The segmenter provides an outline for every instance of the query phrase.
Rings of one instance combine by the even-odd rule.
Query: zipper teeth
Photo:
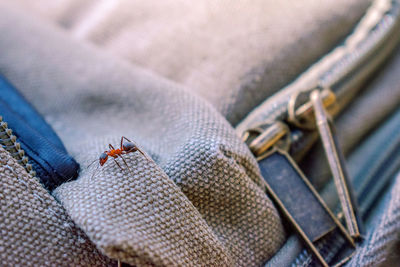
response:
[[[25,155],[25,151],[21,148],[20,143],[17,142],[17,138],[16,136],[12,134],[12,131],[8,126],[1,116],[0,117],[0,143],[6,151],[8,151],[12,156],[14,158],[18,161],[18,163],[22,165],[31,176],[36,177],[36,173],[33,169],[32,165],[29,162],[29,158]]]
[[[323,73],[319,75],[318,82],[321,87],[327,87],[333,90],[336,84],[340,83],[348,74],[353,72],[360,68],[362,63],[368,59],[368,56],[373,56],[382,44],[382,40],[391,37],[390,33],[395,27],[397,21],[393,18],[393,14],[389,14],[395,9],[392,7],[390,10],[385,12],[382,17],[376,25],[370,29],[367,37],[356,46],[353,51],[348,53],[343,56],[327,70]],[[343,94],[342,90],[334,90],[339,95]],[[303,91],[305,92],[315,89],[313,88],[309,88]],[[286,117],[286,114],[282,114],[281,117]],[[391,4],[393,6],[393,1]]]
[[[368,56],[374,56],[376,52],[382,44],[382,40],[391,37],[390,33],[395,28],[397,20],[393,19],[394,2],[393,0],[391,3],[391,8],[383,13],[381,19],[377,22],[375,26],[370,28],[367,37],[356,46],[352,51],[345,54],[325,72],[319,75],[318,82],[321,86],[331,88],[342,80],[347,74],[357,70],[364,61],[368,59]],[[313,90],[313,88],[305,90],[307,91]],[[337,93],[341,94],[340,89]],[[399,14],[395,14],[396,17]]]
[[[343,245],[345,244],[345,240],[342,238],[335,238],[335,236],[331,236],[331,237],[320,241],[320,243],[318,243],[317,248],[320,250],[326,261],[331,261],[340,250]],[[313,264],[312,257],[312,256],[307,250],[303,250],[301,254],[298,255],[298,256],[292,264],[291,266],[294,267],[304,267],[309,266]]]
[[[373,56],[379,49],[374,49],[374,46],[382,42],[383,39],[387,39],[391,37],[390,33],[398,26],[399,9],[397,1],[392,1],[390,10],[386,11],[376,25],[371,29],[368,37],[364,41],[360,43],[357,49],[343,57],[329,69],[320,75],[319,82],[322,87],[332,88],[341,81],[345,79],[346,73],[351,73],[357,69],[357,63],[359,64],[366,61],[369,56]],[[277,109],[272,111],[270,116],[280,120],[285,120],[287,116],[286,104],[290,100],[287,100],[277,106]],[[302,131],[298,131],[293,133],[291,146],[295,148],[300,146],[304,140],[304,136],[306,133]],[[347,93],[340,89],[335,92],[339,97],[345,93]],[[305,92],[313,89],[308,89],[303,91]],[[352,69],[351,66],[356,66]]]
[[[391,37],[389,35],[392,29],[396,27],[397,19],[394,19],[399,16],[398,7],[396,1],[392,1],[390,10],[385,13],[377,25],[372,29],[370,37],[364,41],[361,46],[361,51],[358,50],[348,55],[338,62],[329,70],[319,77],[321,84],[328,84],[331,86],[341,80],[344,75],[342,70],[349,70],[348,66],[355,64],[359,61],[364,61],[363,57],[367,58],[371,51],[375,52],[374,43],[379,44],[383,39]],[[318,244],[319,249],[327,261],[331,261],[344,244],[344,240],[335,236],[330,236],[332,237],[321,240]],[[308,266],[312,264],[312,256],[307,250],[303,250],[296,258],[292,264],[292,266]],[[298,132],[295,139],[300,143],[304,134],[303,132]],[[285,117],[285,114],[281,114],[280,117]],[[361,203],[364,200],[360,199]],[[299,144],[293,144],[298,146]]]
[[[375,7],[375,12],[371,12],[367,13],[366,17],[373,17],[379,15],[381,18],[372,25],[366,24],[355,29],[354,35],[362,36],[355,39],[347,39],[343,45],[335,49],[327,57],[318,62],[311,68],[322,69],[321,72],[313,76],[307,76],[301,75],[299,79],[272,97],[259,108],[260,112],[255,111],[248,116],[242,123],[238,125],[237,129],[241,135],[255,125],[260,125],[260,116],[263,123],[264,122],[283,121],[287,119],[288,113],[288,105],[293,95],[302,92],[308,92],[319,86],[331,88],[337,94],[339,101],[344,92],[353,96],[356,92],[347,92],[352,90],[346,87],[347,73],[360,73],[361,79],[364,78],[363,74],[371,72],[381,63],[381,61],[373,62],[377,66],[370,68],[366,67],[370,57],[380,52],[380,57],[387,58],[385,51],[390,49],[381,49],[385,44],[384,40],[397,38],[395,31],[398,25],[397,4],[395,0],[389,2],[379,1],[381,6]],[[382,8],[381,5],[388,5],[388,7]],[[352,49],[347,52],[346,49]],[[356,81],[358,76],[356,75]]]
[[[340,250],[345,243],[345,240],[339,236],[334,235],[319,241],[317,246],[321,253],[328,262],[331,261]],[[307,250],[303,250],[295,259],[291,266],[293,267],[306,266],[310,266],[312,263],[312,256]],[[369,203],[365,203],[365,194],[364,198],[360,198],[360,206],[361,210],[365,211],[369,209],[373,201],[369,201]],[[390,159],[396,158],[396,153],[393,153],[386,157]],[[381,169],[391,164],[387,161],[385,161],[384,165]],[[373,181],[378,175],[374,175],[370,180]],[[380,187],[383,188],[384,185]]]
[[[388,37],[388,32],[392,29],[394,24],[396,23],[392,16],[388,14],[387,10],[383,15],[379,22],[373,27],[369,30],[368,37],[364,41],[360,42],[356,49],[355,49],[350,53],[348,53],[344,56],[329,69],[321,75],[319,79],[321,84],[328,86],[330,86],[339,80],[348,73],[352,71],[352,69],[356,68],[357,63],[363,60],[363,57],[369,54],[374,50],[374,46],[380,43],[386,37]]]

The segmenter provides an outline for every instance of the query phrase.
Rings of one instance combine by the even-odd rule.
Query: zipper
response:
[[[12,157],[16,159],[20,165],[22,165],[25,169],[32,177],[36,177],[36,173],[33,169],[33,166],[29,163],[29,159],[25,154],[25,152],[17,141],[17,137],[16,136],[12,134],[12,129],[8,128],[8,124],[4,121],[3,120],[2,116],[0,116],[0,143],[4,149],[10,153]]]
[[[374,134],[369,142],[368,141],[361,146],[368,147],[375,147],[366,155],[365,151],[361,149],[358,153],[360,155],[354,155],[354,158],[361,157],[365,159],[361,165],[357,160],[357,169],[354,174],[353,184],[356,185],[356,190],[361,214],[364,220],[368,219],[371,209],[378,203],[379,195],[388,185],[400,166],[400,137],[398,133],[400,129],[400,109],[393,117],[389,119],[389,123],[383,126],[381,133]],[[338,235],[321,240],[317,247],[321,250],[322,256],[328,261],[332,260],[340,251],[345,241]],[[312,256],[307,250],[303,250],[294,260],[292,266],[309,266],[312,261]],[[328,188],[320,194],[326,198],[327,194],[332,194],[334,188]],[[340,211],[337,207],[336,214]],[[335,205],[333,202],[331,205]]]
[[[247,116],[236,128],[237,132],[247,144],[259,161],[276,148],[289,151],[291,156],[297,161],[305,155],[319,137],[317,130],[312,103],[310,99],[311,92],[318,90],[321,96],[323,106],[332,117],[336,116],[351,102],[367,80],[390,55],[400,40],[400,36],[396,33],[400,32],[400,0],[375,0],[365,15],[348,38],[342,44],[311,67],[295,81],[268,99]],[[327,263],[335,260],[339,265],[344,262],[335,258],[343,247],[345,240],[342,236],[333,233],[315,243],[315,247]],[[370,209],[374,201],[366,201],[372,197],[367,189],[372,186],[381,188],[387,183],[383,182],[377,185],[374,179],[368,179],[360,199],[363,211]],[[293,266],[308,266],[312,261],[312,256],[307,250],[303,250],[293,262]],[[391,164],[390,160],[383,165]]]
[[[24,98],[13,85],[0,75],[0,116],[9,124],[4,128],[10,128],[13,130],[4,133],[3,140],[5,148],[10,150],[12,153],[29,172],[32,168],[36,171],[37,177],[45,188],[51,191],[63,182],[71,180],[77,177],[79,169],[79,165],[67,152],[58,136],[42,117]],[[29,157],[29,163],[25,162]],[[12,137],[10,136],[14,135],[18,138]]]
[[[309,126],[314,124],[309,115],[298,118],[297,114],[310,105],[309,94],[318,87],[321,91],[328,89],[332,91],[336,98],[334,105],[327,105],[331,115],[335,116],[342,111],[354,97],[371,74],[378,68],[394,49],[400,39],[397,33],[400,29],[399,0],[376,0],[350,36],[338,47],[314,65],[290,85],[268,99],[244,119],[237,127],[237,132],[249,146],[253,153],[256,149],[252,146],[252,142],[271,128],[276,127],[277,123],[282,124],[280,132],[283,136],[287,127],[291,127],[290,137],[291,145],[291,154],[297,161],[305,154],[315,141],[318,136],[315,131],[311,131]],[[271,147],[277,142],[271,139],[265,141]]]

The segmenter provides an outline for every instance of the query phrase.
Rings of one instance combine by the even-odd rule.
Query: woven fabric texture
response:
[[[206,99],[234,125],[269,96],[288,84],[313,63],[343,40],[351,31],[372,1],[366,0],[325,0],[321,1],[309,0],[296,1],[286,0],[275,1],[253,0],[240,1],[220,0],[186,1],[166,0],[162,1],[152,0],[133,1],[125,0],[65,0],[61,1],[45,0],[38,1],[22,0],[13,0],[27,10],[51,21],[68,30],[69,34],[78,39],[87,41],[119,57],[149,69],[161,75],[186,86],[187,89]]]
[[[231,127],[260,102],[294,78],[311,63],[341,40],[363,13],[369,1],[336,1],[325,5],[310,0],[294,8],[292,1],[282,2],[273,8],[268,4],[238,5],[195,3],[178,7],[168,1],[155,7],[144,2],[114,1],[111,7],[97,1],[52,1],[53,8],[45,9],[47,1],[30,2],[26,9],[58,23],[57,27],[48,22],[33,19],[27,14],[10,7],[8,1],[0,1],[0,34],[8,38],[0,38],[0,70],[39,110],[58,132],[69,152],[82,164],[82,172],[78,180],[63,184],[52,193],[63,206],[31,179],[35,190],[29,191],[16,182],[3,184],[6,193],[0,201],[17,201],[6,192],[16,192],[24,200],[0,215],[1,226],[13,236],[8,237],[15,245],[7,245],[0,253],[6,263],[25,265],[53,265],[84,266],[111,265],[116,263],[99,254],[95,247],[108,257],[139,266],[157,265],[168,266],[260,266],[275,254],[285,241],[285,232],[276,209],[265,193],[256,161]],[[383,251],[395,238],[399,207],[396,183],[387,210],[352,263],[366,265],[380,261],[387,255]],[[121,135],[133,140],[152,157],[148,159],[138,153],[126,155],[126,165],[121,159],[117,159],[123,170],[111,159],[101,168],[96,162],[87,168],[111,144],[118,148]],[[42,207],[35,194],[46,200],[45,211],[49,205],[63,216],[46,219],[41,208],[24,214],[24,207]],[[162,14],[168,5],[176,16],[155,18],[145,17],[151,9]],[[8,163],[0,166],[2,180],[10,179],[16,169]],[[387,90],[391,106],[378,115],[381,120],[395,105],[394,90]],[[29,218],[32,234],[26,235],[27,227],[14,219],[18,216]],[[136,67],[136,63],[187,87],[181,86]],[[362,107],[378,95],[376,90],[359,101]],[[371,128],[359,130],[349,142],[355,142]],[[124,10],[131,10],[143,16],[140,23]],[[47,239],[43,246],[36,232]],[[43,251],[50,251],[49,256],[43,259]],[[70,35],[89,41],[74,40]],[[9,229],[10,221],[18,223]],[[374,115],[360,111],[366,117]],[[188,11],[200,10],[197,15]],[[390,88],[391,79],[384,86]],[[308,36],[320,36],[317,40]],[[164,26],[169,21],[168,31]]]
[[[142,265],[188,265],[192,264],[222,266],[258,266],[270,258],[284,242],[285,234],[278,213],[265,193],[256,161],[228,123],[212,106],[173,83],[151,74],[130,64],[122,62],[90,46],[73,41],[58,29],[34,20],[5,4],[0,4],[0,33],[8,38],[0,38],[0,70],[39,110],[52,125],[60,136],[69,152],[80,162],[83,170],[78,180],[67,183],[56,189],[54,193],[74,221],[106,256],[120,259],[128,263]],[[85,168],[112,144],[118,148],[121,135],[133,140],[154,159],[148,160],[137,153],[125,157],[130,169],[118,158],[124,170],[120,170],[112,160],[102,167]]]
[[[157,165],[136,154],[126,158],[128,165],[133,167],[131,171],[127,168],[123,172],[114,162],[110,162],[103,167],[105,169],[96,173],[96,168],[82,175],[78,181],[65,184],[56,190],[56,195],[62,202],[73,218],[105,254],[122,261],[141,266],[152,264],[159,266],[186,266],[193,265],[202,266],[233,265],[232,259],[198,212],[174,183],[165,174]]]
[[[384,202],[380,209],[380,215],[376,216],[375,221],[371,222],[369,229],[371,229],[361,247],[358,248],[356,254],[346,266],[350,267],[369,266],[391,266],[389,265],[381,265],[389,258],[395,256],[388,253],[399,253],[398,248],[394,247],[396,243],[399,243],[400,223],[400,172],[396,178],[395,182],[390,191],[390,194],[386,197]]]
[[[109,266],[113,264],[111,260],[101,254],[87,237],[75,224],[66,213],[64,209],[43,187],[38,181],[28,174],[22,166],[6,151],[0,146],[0,261],[2,266]]]

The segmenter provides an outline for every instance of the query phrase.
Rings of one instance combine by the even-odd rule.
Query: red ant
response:
[[[109,145],[109,150],[104,151],[100,156],[99,158],[99,162],[100,166],[103,166],[107,161],[109,157],[112,157],[114,161],[122,171],[123,169],[120,164],[116,161],[116,158],[120,157],[124,162],[127,167],[129,168],[128,164],[122,156],[123,155],[134,152],[139,151],[142,155],[146,157],[146,159],[149,159],[147,155],[140,149],[139,149],[137,145],[126,137],[122,136],[121,139],[120,144],[120,148],[116,149],[110,144]]]

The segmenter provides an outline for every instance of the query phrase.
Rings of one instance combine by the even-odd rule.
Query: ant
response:
[[[115,149],[110,143],[109,146],[109,150],[104,151],[101,155],[100,153],[99,162],[100,166],[103,166],[107,161],[109,157],[112,157],[114,161],[118,166],[122,171],[123,169],[120,164],[116,161],[116,158],[120,157],[124,162],[126,166],[130,169],[127,163],[122,155],[135,152],[138,151],[144,156],[148,159],[149,159],[147,155],[140,149],[139,149],[137,145],[126,137],[122,136],[121,139],[120,144],[120,148]]]

